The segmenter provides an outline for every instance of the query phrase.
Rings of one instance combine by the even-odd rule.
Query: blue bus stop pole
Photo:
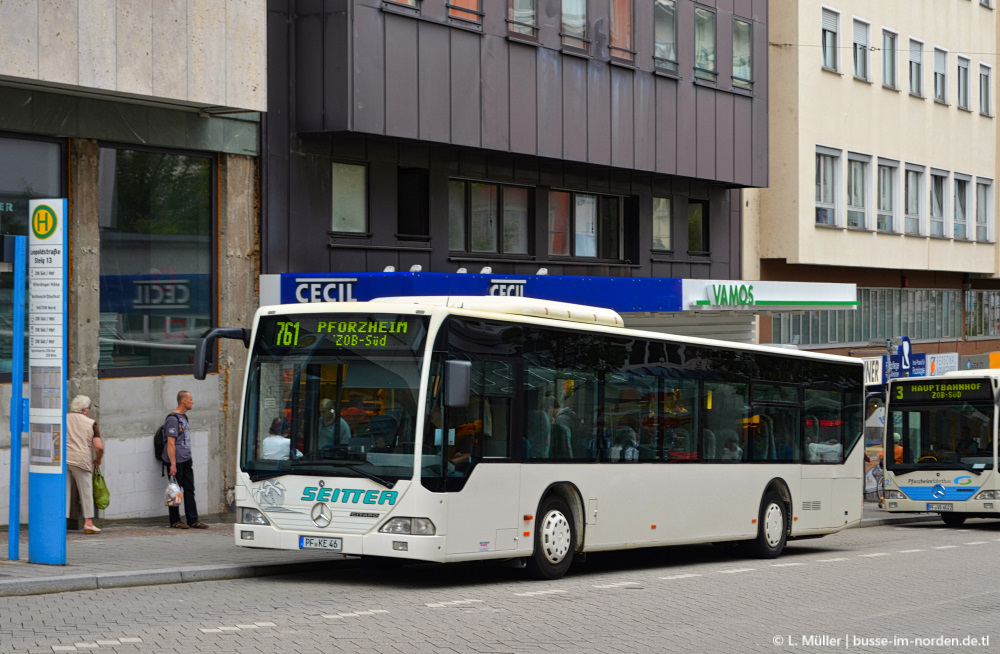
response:
[[[27,237],[15,236],[13,331],[12,390],[10,421],[11,445],[10,485],[8,545],[8,559],[19,560],[20,519],[21,455],[21,436],[27,416],[27,408],[23,399],[24,333]]]

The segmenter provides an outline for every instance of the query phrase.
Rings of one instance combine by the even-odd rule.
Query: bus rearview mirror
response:
[[[448,360],[446,364],[445,375],[445,407],[464,407],[469,406],[471,382],[471,361]]]

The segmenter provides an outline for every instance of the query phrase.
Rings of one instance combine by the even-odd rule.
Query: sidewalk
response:
[[[67,537],[67,566],[29,564],[27,528],[22,526],[18,561],[8,560],[8,531],[5,526],[0,536],[0,597],[110,588],[193,582],[289,574],[338,564],[348,558],[342,555],[312,552],[260,550],[234,546],[233,523],[214,521],[209,530],[176,530],[157,524],[106,524],[99,535],[85,535],[82,531],[69,531]],[[891,515],[870,502],[865,502],[861,527],[934,520],[937,516],[915,515]]]

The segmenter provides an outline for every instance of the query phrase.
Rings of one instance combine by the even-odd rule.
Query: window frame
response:
[[[480,257],[501,256],[514,259],[529,259],[534,252],[533,241],[534,207],[533,208],[534,187],[516,184],[508,184],[486,180],[465,178],[449,178],[449,241],[448,246],[449,252],[465,256]],[[477,231],[473,229],[473,185],[494,186],[496,195],[494,208],[496,222],[493,235],[495,250],[474,250],[472,244],[473,234]],[[524,234],[525,252],[507,251],[504,236],[504,227],[506,223],[505,189],[517,189],[526,191],[525,208],[525,230]],[[453,183],[461,183],[463,187],[463,249],[452,248],[451,235],[452,216],[451,211],[451,189]]]
[[[539,29],[537,17],[537,4],[538,0],[508,0],[508,10],[506,19],[508,36],[520,39],[524,39],[537,42]],[[519,3],[530,3],[531,22],[526,22],[518,19],[515,14],[516,6]]]
[[[823,6],[821,17],[821,67],[826,70],[839,73],[839,31],[840,13]]]
[[[589,33],[589,20],[587,0],[561,0],[560,9],[560,30],[559,35],[562,48],[584,53],[588,51],[591,42],[588,37]],[[573,3],[578,1],[581,5],[583,14],[582,36],[571,35],[567,30],[566,14],[565,9],[567,3]]]
[[[635,0],[610,0],[609,14],[608,48],[610,58],[614,61],[624,62],[630,64],[634,63],[636,54],[635,23]],[[620,25],[621,21],[617,11],[619,3],[627,3],[628,7],[627,11],[628,17],[627,33],[623,34],[617,29]],[[623,43],[620,38],[625,37],[628,41]],[[619,36],[619,40],[614,39],[616,32]]]
[[[952,233],[955,240],[972,240],[969,235],[969,216],[971,183],[973,179],[971,175],[955,172],[952,176],[952,184],[953,220]],[[963,216],[959,216],[959,199],[964,199]]]
[[[956,102],[959,109],[970,111],[970,66],[971,62],[970,58],[960,55],[957,55],[956,76],[957,85]]]
[[[976,208],[974,240],[985,243],[992,243],[994,239],[993,234],[994,229],[993,220],[993,180],[988,178],[983,178],[977,177],[975,181],[976,189]],[[986,194],[985,201],[981,201],[979,190],[981,187],[986,189]],[[981,207],[985,208],[983,212],[979,211]],[[980,238],[980,229],[984,230]],[[981,216],[985,220],[980,220]]]
[[[854,17],[852,21],[852,46],[854,78],[862,81],[869,82],[871,77],[869,47],[871,26],[869,22]],[[863,36],[863,42],[858,38]]]
[[[710,226],[711,218],[711,204],[708,199],[688,198],[687,203],[687,218],[688,236],[687,251],[688,255],[702,256],[711,254]],[[694,226],[692,223],[692,207],[702,207],[700,237],[704,247],[701,249],[693,249],[691,236]]]
[[[947,73],[948,65],[948,51],[942,48],[934,47],[934,101],[943,104],[948,104],[948,77]]]
[[[678,70],[678,47],[677,39],[678,35],[677,26],[676,0],[654,0],[653,8],[654,20],[654,68],[676,74]],[[660,30],[661,22],[659,18],[661,13],[672,16],[671,24],[672,32],[672,41],[666,41],[660,40],[661,34]],[[672,45],[673,59],[658,54],[663,46],[663,54],[666,54],[665,50]]]
[[[903,230],[904,235],[915,236],[920,236],[925,234],[923,217],[925,212],[924,193],[926,167],[910,163],[904,165],[903,194],[903,213],[904,217]],[[911,193],[909,187],[911,174],[915,176],[917,188]],[[916,213],[911,212],[911,200],[917,203]],[[915,220],[916,230],[909,229]]]
[[[752,90],[754,85],[753,74],[753,44],[754,36],[753,21],[747,18],[743,18],[734,15],[732,21],[733,43],[733,63],[732,86],[744,90]],[[749,77],[744,77],[737,76],[736,70],[743,67],[738,64],[737,43],[737,23],[745,24],[747,27],[747,50],[746,54],[747,62],[746,67],[749,72]]]
[[[877,231],[887,233],[899,233],[899,222],[897,218],[899,211],[899,175],[900,165],[899,161],[882,158],[878,158],[876,166],[876,200],[875,204],[876,218],[875,226]],[[882,186],[883,179],[881,170],[889,170],[889,184],[888,195],[884,194]],[[888,198],[890,207],[883,209],[882,201],[884,197]],[[887,216],[887,220],[882,219]]]
[[[815,225],[826,227],[838,227],[840,210],[840,163],[843,152],[839,150],[817,145],[815,155],[815,187],[814,201],[815,211]],[[821,186],[820,175],[821,159],[830,159],[830,182],[823,182],[822,188],[829,188],[832,192],[832,201],[820,201]],[[831,218],[829,221],[819,221],[819,211],[828,211]]]
[[[950,176],[948,172],[939,169],[931,168],[928,187],[929,194],[928,215],[928,235],[941,238],[947,238],[947,231],[946,221],[949,210],[948,203],[948,181]],[[940,197],[940,215],[936,214],[934,199],[939,193]],[[937,180],[941,180],[941,191],[936,190]]]
[[[361,163],[354,161],[341,161],[335,160],[330,162],[331,170],[331,192],[330,205],[331,211],[328,235],[355,237],[370,237],[370,214],[369,187],[369,167],[367,163]],[[336,173],[337,167],[349,167],[361,169],[364,175],[363,190],[364,212],[362,229],[357,230],[341,230],[335,229],[337,195],[336,191],[337,181]]]
[[[674,248],[673,237],[673,196],[653,196],[651,217],[652,225],[652,240],[651,249],[656,252],[673,252]],[[666,247],[658,247],[657,240],[664,238],[664,226],[665,232]],[[660,209],[665,209],[665,215]]]
[[[554,188],[549,190],[548,214],[546,218],[546,252],[549,257],[590,261],[622,262],[624,258],[624,223],[625,197],[623,196],[571,190],[559,188]],[[595,230],[596,256],[582,255],[577,252],[577,199],[581,196],[595,198]],[[552,201],[554,194],[568,194],[569,214],[566,218],[566,236],[568,253],[555,253],[552,248],[553,234],[552,228],[554,203]],[[616,199],[618,206],[617,246],[618,252],[616,256],[608,256],[603,238],[605,217],[603,200]]]
[[[989,117],[993,117],[992,88],[992,67],[986,64],[980,63],[980,114]]]
[[[909,41],[909,92],[912,97],[924,98],[922,81],[923,67],[922,57],[924,43],[918,40],[911,38]]]
[[[694,77],[700,81],[715,83],[718,78],[718,15],[715,9],[696,5],[695,8],[693,44],[694,54]],[[699,65],[699,45],[700,45],[698,28],[699,12],[704,16],[711,16],[712,39],[711,48],[706,50],[706,54],[710,54],[710,62],[702,62],[712,65],[711,69]]]
[[[221,277],[218,263],[219,249],[218,235],[219,225],[219,182],[218,169],[219,155],[213,152],[185,149],[142,146],[130,143],[99,141],[98,152],[103,149],[123,150],[208,159],[210,186],[209,195],[209,246],[208,251],[209,289],[217,288]],[[140,377],[151,377],[175,374],[190,374],[190,364],[161,365],[149,365],[126,367],[102,367],[98,363],[97,378],[102,379]],[[219,301],[216,293],[209,292],[207,300],[208,328],[216,328],[219,324]],[[218,372],[218,360],[211,362],[207,372]],[[98,257],[102,256],[98,245]]]
[[[446,13],[448,20],[456,20],[468,24],[482,26],[484,15],[482,4],[482,0],[446,0],[445,6],[447,11]],[[475,8],[461,4],[460,3],[474,4]]]
[[[848,152],[847,157],[846,192],[845,196],[846,216],[846,228],[866,231],[869,227],[869,219],[871,203],[871,156],[854,152]],[[855,193],[851,182],[857,183],[858,177],[856,170],[860,165],[860,198],[855,198]],[[851,204],[854,199],[860,199],[861,204]],[[860,224],[857,224],[857,214],[860,214]]]
[[[883,55],[882,70],[882,87],[894,90],[898,90],[898,65],[897,46],[899,34],[896,32],[883,27],[882,36],[882,51]]]

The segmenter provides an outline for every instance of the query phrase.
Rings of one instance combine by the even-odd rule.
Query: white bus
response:
[[[777,557],[788,539],[822,536],[859,523],[862,506],[863,365],[861,360],[628,330],[614,311],[524,298],[430,297],[261,307],[251,331],[219,330],[203,339],[197,357],[201,377],[216,336],[241,336],[251,344],[243,401],[236,489],[235,544],[246,547],[325,550],[352,555],[443,562],[482,559],[519,559],[539,578],[558,578],[586,552],[691,543],[734,542],[752,556]]]
[[[885,507],[890,512],[937,512],[948,526],[961,526],[968,517],[1000,517],[1000,484],[996,472],[996,404],[1000,373],[997,369],[955,372],[929,378],[905,378],[890,380],[888,390],[884,456],[886,470],[885,481]]]

